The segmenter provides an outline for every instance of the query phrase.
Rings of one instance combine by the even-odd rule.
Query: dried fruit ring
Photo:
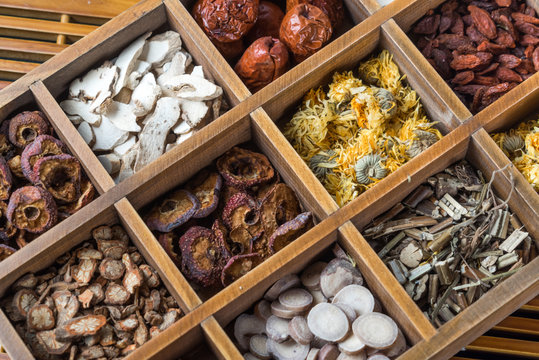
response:
[[[249,228],[258,224],[260,220],[260,214],[255,200],[250,196],[244,193],[237,193],[229,199],[222,213],[222,218],[226,226],[231,230],[240,227],[245,228]]]
[[[186,189],[196,196],[201,205],[197,212],[192,216],[195,218],[203,218],[211,214],[217,207],[219,200],[220,192],[222,185],[222,178],[218,173],[204,169],[197,174],[187,186]]]
[[[81,166],[78,160],[73,156],[66,154],[47,156],[37,160],[33,168],[34,173],[38,179],[38,184],[44,187],[56,199],[68,203],[75,201],[80,197],[81,177]]]
[[[50,193],[41,188],[33,186],[26,186],[20,188],[13,192],[8,205],[7,213],[7,217],[10,222],[19,229],[25,230],[34,233],[42,233],[52,227],[57,222],[57,208],[53,198]]]
[[[16,252],[16,249],[4,244],[0,244],[0,262],[4,260]]]
[[[199,0],[195,5],[193,9],[193,15],[196,21],[209,36],[221,42],[231,42],[241,39],[254,25],[258,16],[259,0]]]
[[[0,200],[8,200],[10,196],[12,184],[13,184],[11,171],[9,167],[4,158],[0,155]]]
[[[181,264],[180,257],[175,249],[175,243],[179,240],[177,235],[173,232],[164,233],[159,235],[158,241],[175,264],[177,265]]]
[[[287,222],[294,219],[300,212],[300,208],[299,203],[294,191],[284,183],[279,183],[272,188],[262,202],[261,209],[262,222],[269,237],[278,227]]]
[[[29,112],[31,111],[26,111],[17,115],[10,120],[9,129],[9,139],[13,145],[19,148],[23,148],[27,145],[34,141],[37,136],[51,133],[49,125],[44,114],[39,111]]]
[[[196,196],[185,190],[181,189],[164,198],[161,202],[151,210],[146,220],[147,226],[152,230],[156,230],[162,232],[168,232],[180,226],[188,221],[200,208],[200,203]]]
[[[255,253],[249,253],[251,254],[237,255],[230,258],[228,262],[223,269],[221,275],[221,281],[224,286],[234,281],[247,273],[255,267],[261,262],[259,254]]]
[[[236,147],[233,147],[217,160],[217,167],[227,184],[242,189],[246,189],[258,184],[266,182],[274,178],[275,172],[271,164],[265,155]]]
[[[7,210],[8,206],[4,201],[0,201],[0,240],[7,238],[8,239],[12,237],[16,234],[17,230],[17,229],[7,218]]]
[[[218,281],[218,277],[221,270],[220,262],[221,256],[221,251],[213,239],[213,232],[206,228],[198,226],[192,226],[180,239],[180,247],[182,255],[182,261],[181,266],[186,275],[193,280],[204,286],[209,286],[213,285]]]
[[[307,231],[311,227],[312,223],[312,215],[309,211],[304,213],[300,214],[292,220],[280,226],[271,236],[269,240],[269,246],[272,252],[276,252],[280,250]]]
[[[33,171],[33,167],[38,160],[46,156],[59,155],[66,152],[66,147],[61,141],[49,135],[40,135],[35,138],[34,142],[24,149],[21,155],[21,166],[24,176],[31,182],[35,184],[39,181],[37,175]]]

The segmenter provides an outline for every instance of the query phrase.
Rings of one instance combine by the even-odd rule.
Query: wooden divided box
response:
[[[26,273],[46,269],[58,257],[91,237],[91,230],[99,225],[121,223],[147,263],[155,268],[184,314],[174,325],[127,356],[133,359],[166,359],[189,358],[208,348],[212,351],[203,353],[203,358],[243,359],[228,328],[234,319],[253,305],[275,281],[287,274],[300,272],[307,264],[329,252],[335,242],[347,251],[356,263],[370,289],[380,301],[385,311],[398,323],[411,346],[399,359],[447,359],[539,293],[539,262],[536,258],[441,327],[435,329],[362,235],[364,228],[376,217],[390,209],[429,177],[443,170],[456,161],[465,159],[490,180],[494,173],[493,188],[504,200],[514,186],[508,205],[526,227],[536,246],[539,239],[539,195],[515,168],[490,137],[489,133],[511,127],[528,117],[539,115],[539,74],[535,74],[474,117],[406,35],[411,26],[430,9],[442,4],[440,0],[396,0],[382,9],[375,0],[345,0],[350,26],[321,50],[253,95],[249,91],[190,15],[192,1],[164,0],[147,0],[139,3],[0,92],[0,120],[8,119],[21,110],[38,109],[46,114],[59,137],[79,160],[98,192],[95,200],[0,263],[0,295],[4,296],[14,282]],[[249,141],[267,156],[284,181],[296,192],[304,209],[313,213],[315,224],[313,228],[239,279],[211,296],[200,296],[167,255],[141,217],[140,210],[167,192],[181,185],[232,147]],[[203,66],[222,88],[230,109],[190,138],[127,179],[116,185],[59,106],[71,81],[116,55],[128,44],[148,31],[158,31],[177,30],[194,62]],[[411,86],[418,94],[430,119],[436,121],[443,138],[341,209],[280,131],[309,88],[329,83],[333,72],[352,69],[379,50],[388,50]],[[4,313],[0,309],[0,342],[12,359],[33,359],[32,355]]]

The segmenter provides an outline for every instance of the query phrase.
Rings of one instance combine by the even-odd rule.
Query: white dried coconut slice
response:
[[[178,125],[176,125],[173,129],[174,134],[179,135],[186,134],[192,131],[192,129],[186,121],[181,120]]]

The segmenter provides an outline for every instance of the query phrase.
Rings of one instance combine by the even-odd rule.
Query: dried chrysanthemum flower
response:
[[[397,111],[397,104],[395,98],[391,92],[383,88],[375,88],[374,95],[377,100],[380,107],[384,114],[386,119],[390,118],[396,115]]]
[[[511,135],[506,136],[503,142],[503,147],[507,152],[512,153],[513,153],[523,148],[524,148],[525,144],[524,140],[522,139],[520,135],[515,134],[511,134]]]
[[[354,166],[354,169],[356,173],[356,179],[358,183],[363,184],[368,184],[372,182],[372,179],[381,179],[387,175],[387,169],[384,168],[381,163],[382,160],[379,154],[369,154],[359,159]]]
[[[438,137],[436,134],[423,130],[413,130],[416,137],[412,142],[411,146],[406,151],[407,155],[411,158],[413,158],[421,153],[429,147],[438,141]]]
[[[327,175],[331,172],[333,168],[337,167],[338,165],[335,159],[337,153],[331,149],[326,151],[320,151],[309,160],[309,166],[314,173],[320,181],[323,181]]]
[[[539,127],[535,127],[532,132],[526,135],[525,141],[526,149],[527,154],[533,157],[538,158],[539,156]]]

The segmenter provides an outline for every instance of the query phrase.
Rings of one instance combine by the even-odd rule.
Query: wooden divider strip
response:
[[[15,329],[11,324],[10,321],[3,311],[4,310],[0,309],[0,343],[7,353],[11,359],[15,360],[33,360],[34,358],[30,351],[24,342],[18,334]]]
[[[39,106],[49,119],[51,124],[59,137],[66,145],[75,157],[79,159],[86,173],[98,191],[101,194],[115,186],[114,181],[106,171],[90,148],[83,139],[62,109],[45,86],[41,81],[36,81],[30,88]]]
[[[218,359],[223,360],[244,360],[242,355],[222,328],[213,316],[203,321],[201,325],[208,342]]]

